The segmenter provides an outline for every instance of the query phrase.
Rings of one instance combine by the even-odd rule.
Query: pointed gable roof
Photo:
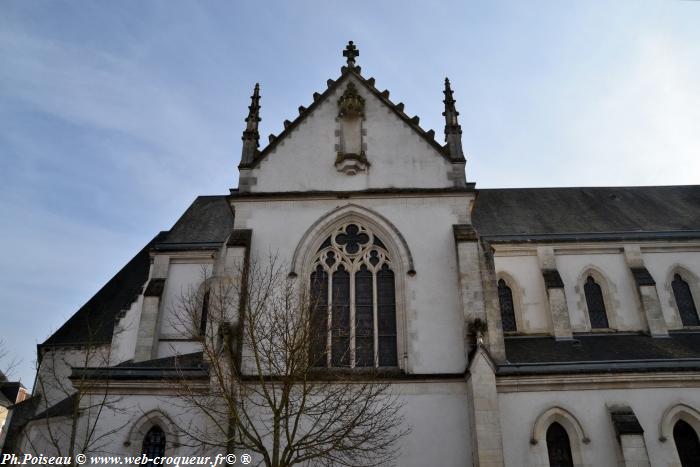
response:
[[[388,90],[381,91],[375,87],[375,79],[371,77],[366,79],[361,74],[361,66],[342,66],[340,76],[337,80],[328,79],[326,90],[322,93],[313,93],[313,101],[309,107],[300,106],[298,116],[292,121],[285,120],[283,131],[275,136],[270,134],[270,140],[267,146],[257,152],[253,160],[250,164],[239,163],[239,169],[253,169],[269,154],[274,151],[278,144],[283,140],[305,119],[317,108],[345,81],[351,76],[364,86],[367,90],[389,108],[406,124],[411,128],[441,155],[447,160],[450,160],[447,148],[435,140],[435,134],[434,130],[427,131],[420,126],[418,116],[410,117],[403,111],[404,107],[403,103],[394,104],[389,98],[390,94]]]

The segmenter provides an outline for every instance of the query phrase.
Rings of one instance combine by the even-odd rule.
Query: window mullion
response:
[[[356,327],[355,318],[355,275],[356,271],[354,266],[349,268],[350,274],[350,305],[349,309],[350,339],[350,367],[353,368],[355,367],[355,332]]]
[[[374,366],[377,367],[379,366],[379,356],[378,349],[379,345],[378,328],[378,305],[377,288],[377,284],[376,271],[372,271],[372,292],[373,314],[373,336]]]
[[[332,280],[333,274],[329,271],[328,275],[327,306],[327,330],[326,353],[326,362],[328,368],[332,366],[332,311],[333,302],[332,298],[333,288],[333,284]]]

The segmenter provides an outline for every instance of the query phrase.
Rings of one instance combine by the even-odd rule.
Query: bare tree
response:
[[[8,381],[14,372],[21,362],[16,358],[11,356],[10,352],[7,347],[4,341],[0,339],[0,382]]]
[[[205,276],[202,288],[183,291],[173,314],[181,331],[199,337],[210,376],[209,391],[204,394],[184,378],[180,385],[180,398],[183,415],[179,420],[191,420],[180,424],[179,429],[189,434],[192,445],[215,446],[230,453],[241,451],[258,454],[253,457],[259,466],[284,467],[300,464],[309,465],[375,466],[390,463],[395,459],[398,440],[409,431],[404,426],[401,400],[391,391],[392,387],[373,370],[360,373],[350,369],[335,371],[317,366],[317,362],[326,361],[326,332],[313,332],[320,314],[327,314],[327,308],[316,303],[307,290],[288,277],[284,265],[273,254],[262,261],[249,260],[230,276]]]
[[[86,320],[86,335],[85,342],[72,348],[52,348],[43,353],[41,362],[38,366],[36,386],[38,400],[35,420],[24,428],[24,438],[27,444],[34,452],[59,456],[68,456],[74,467],[76,454],[100,452],[112,441],[113,436],[125,427],[127,423],[114,425],[99,423],[103,418],[123,411],[119,406],[122,397],[110,394],[109,379],[104,379],[97,382],[89,377],[87,372],[74,370],[110,366],[111,344],[100,342],[96,337],[98,333]]]

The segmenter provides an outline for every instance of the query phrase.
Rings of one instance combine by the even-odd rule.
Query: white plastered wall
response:
[[[646,267],[655,280],[663,314],[669,329],[678,329],[683,327],[676,306],[671,284],[673,271],[679,267],[694,274],[696,278],[700,278],[700,252],[695,251],[683,252],[651,252],[642,250]],[[700,284],[696,281],[693,285],[691,277],[684,277],[690,284],[696,306],[700,311],[700,289]]]
[[[640,304],[634,280],[622,250],[622,244],[603,244],[576,248],[566,244],[555,248],[557,268],[563,280],[573,332],[586,332],[590,330],[582,284],[584,273],[589,270],[596,271],[604,277],[606,284],[601,284],[604,291],[606,309],[611,326],[620,331],[647,331],[645,316]],[[524,323],[523,333],[536,333],[551,332],[551,320],[548,313],[546,295],[540,269],[533,249],[530,254],[524,249],[511,252],[502,251],[497,253],[494,260],[497,274],[515,279],[518,287],[513,289],[516,300],[516,312],[521,314],[520,321]],[[700,251],[660,251],[655,247],[655,252],[643,251],[644,264],[655,280],[665,319],[670,329],[682,328],[676,307],[670,283],[673,270],[680,266],[700,278]],[[694,288],[700,292],[700,282]],[[700,297],[694,297],[698,304]],[[693,281],[690,277],[685,280]],[[515,296],[519,291],[520,297]]]
[[[471,454],[466,382],[451,380],[447,381],[393,383],[392,390],[403,402],[404,428],[410,428],[410,433],[399,441],[399,456],[396,464],[405,467],[420,467],[437,464],[447,467],[462,467],[472,465],[469,461]],[[106,424],[104,428],[125,426],[119,432],[109,437],[109,441],[99,451],[112,454],[139,455],[142,439],[138,437],[141,432],[147,431],[148,427],[140,427],[144,419],[155,410],[164,422],[168,446],[166,456],[198,454],[190,447],[174,448],[170,445],[171,439],[167,417],[173,419],[181,427],[187,427],[193,415],[183,413],[182,400],[166,395],[143,395],[131,394],[123,397],[115,408],[100,420]],[[253,464],[261,459],[253,454]],[[209,455],[216,455],[213,451],[205,451]],[[188,441],[181,436],[180,442]]]
[[[430,144],[354,78],[344,78],[340,86],[269,153],[249,175],[258,179],[252,192],[306,191],[313,190],[353,191],[373,188],[438,188],[455,186],[448,176],[453,166]],[[344,91],[349,79],[354,80],[359,93],[365,100],[365,118],[362,125],[366,133],[362,138],[366,146],[366,156],[371,165],[367,171],[350,176],[337,171],[335,166],[337,135],[337,101]]]
[[[494,261],[498,278],[510,278],[516,282],[517,286],[510,284],[516,306],[515,312],[521,315],[519,322],[523,323],[523,329],[518,328],[518,332],[529,333],[550,333],[552,328],[548,307],[546,292],[537,256],[534,252],[530,255],[514,256],[495,256]]]
[[[458,291],[458,278],[452,224],[470,222],[467,210],[470,195],[427,197],[387,197],[340,199],[320,199],[265,201],[252,201],[234,200],[236,229],[253,229],[252,254],[265,257],[270,252],[278,255],[281,260],[289,263],[298,244],[304,240],[305,233],[314,223],[341,207],[354,204],[383,216],[397,229],[404,238],[413,257],[416,276],[405,274],[395,279],[404,283],[407,355],[407,371],[415,373],[442,373],[463,372],[466,367],[463,338],[464,326]],[[386,242],[398,242],[398,239],[383,239]],[[298,281],[308,280],[299,276]]]
[[[212,273],[212,265],[210,260],[206,262],[201,259],[187,258],[171,258],[169,269],[160,307],[161,314],[157,355],[157,359],[178,354],[186,354],[201,350],[201,345],[195,341],[182,321],[190,318],[182,308],[183,302],[188,295],[197,293],[201,285]]]
[[[585,466],[617,467],[617,439],[605,404],[625,404],[631,407],[645,432],[644,437],[652,465],[659,467],[676,467],[675,444],[671,440],[659,441],[659,427],[665,411],[682,401],[696,408],[700,407],[700,390],[696,387],[685,388],[609,389],[566,391],[512,392],[499,394],[499,404],[504,443],[506,467],[535,466],[541,465],[542,447],[546,456],[546,442],[540,439],[535,446],[530,443],[533,427],[539,415],[553,407],[562,407],[576,418],[590,440],[588,444],[580,443]]]
[[[122,317],[116,320],[112,340],[110,358],[110,365],[115,365],[134,358],[139,324],[143,299],[143,294],[139,296],[124,313]]]
[[[586,312],[585,297],[582,285],[582,276],[584,272],[591,269],[599,271],[607,281],[608,293],[604,284],[600,284],[604,294],[606,310],[610,326],[620,331],[638,331],[646,329],[646,323],[637,294],[633,277],[622,253],[598,253],[585,251],[580,254],[557,254],[556,259],[559,272],[565,285],[565,289],[572,328],[573,332],[590,330],[589,320]]]

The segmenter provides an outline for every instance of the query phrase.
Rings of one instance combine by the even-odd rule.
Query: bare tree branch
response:
[[[266,467],[285,467],[301,464],[323,466],[376,466],[390,463],[395,459],[397,441],[408,432],[403,423],[402,402],[392,391],[392,385],[380,379],[375,370],[345,371],[316,367],[316,362],[325,361],[325,345],[314,345],[327,338],[315,334],[313,328],[314,313],[322,312],[306,289],[287,277],[287,267],[272,254],[263,260],[250,260],[241,264],[235,274],[228,276],[211,276],[203,274],[203,287],[183,290],[172,312],[174,326],[189,335],[198,336],[210,377],[208,393],[202,394],[186,378],[179,382],[181,407],[188,412],[201,414],[208,424],[204,427],[192,420],[177,428],[189,434],[193,445],[214,446],[230,451],[243,450],[257,453]],[[202,313],[206,313],[206,328],[201,333]]]

